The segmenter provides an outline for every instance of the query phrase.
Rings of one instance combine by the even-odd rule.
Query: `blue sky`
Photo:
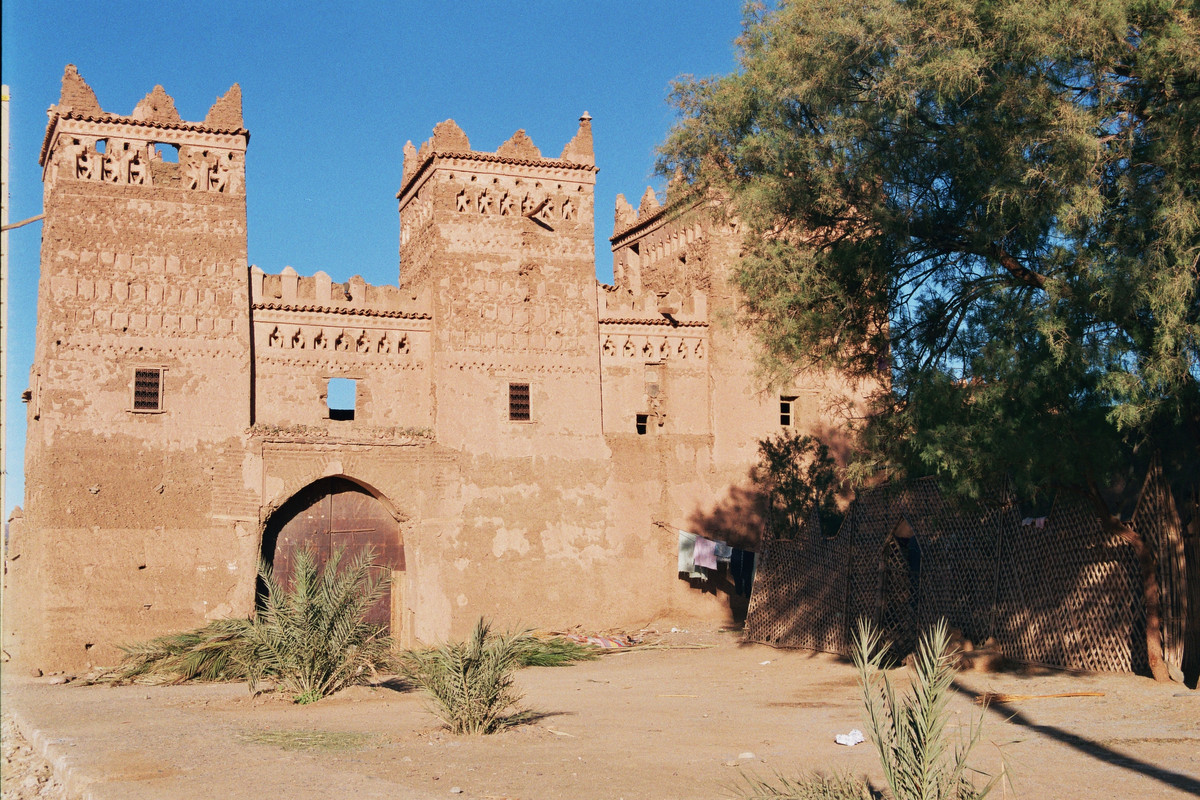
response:
[[[574,133],[583,110],[592,115],[597,164],[597,274],[604,281],[612,279],[608,245],[615,195],[623,192],[635,205],[652,177],[654,151],[675,117],[666,99],[672,80],[681,74],[718,75],[735,68],[734,40],[740,30],[740,2],[483,2],[269,3],[257,1],[46,3],[33,0],[4,0],[2,81],[11,89],[10,222],[40,214],[42,194],[37,157],[46,122],[45,109],[58,99],[63,66],[74,62],[106,111],[127,115],[156,84],[164,85],[185,120],[201,121],[214,100],[236,82],[242,86],[245,124],[252,134],[247,160],[249,261],[272,273],[290,264],[304,275],[323,269],[338,281],[359,273],[370,283],[395,283],[398,275],[398,191],[405,140],[420,144],[442,119],[454,118],[479,150],[493,150],[522,127],[546,155],[556,156]],[[25,406],[19,402],[32,360],[41,225],[33,224],[10,233],[6,514],[22,501]]]

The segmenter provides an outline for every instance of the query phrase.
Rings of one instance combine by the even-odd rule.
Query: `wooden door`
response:
[[[404,551],[398,523],[380,502],[360,486],[348,480],[334,477],[322,479],[303,489],[277,510],[268,521],[263,540],[264,558],[270,561],[277,579],[285,586],[290,585],[297,553],[307,547],[315,553],[318,567],[323,567],[332,552],[339,547],[343,550],[343,563],[367,546],[373,547],[377,567],[382,574],[390,575],[405,568]],[[391,629],[391,590],[367,614],[367,620]]]

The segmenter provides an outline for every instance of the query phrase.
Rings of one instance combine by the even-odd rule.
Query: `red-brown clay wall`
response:
[[[405,645],[461,636],[483,615],[503,626],[634,628],[655,620],[731,622],[730,585],[688,583],[674,571],[679,528],[752,547],[762,526],[747,477],[760,438],[780,430],[779,393],[756,389],[753,341],[728,323],[738,305],[728,277],[738,251],[737,231],[700,208],[660,207],[649,193],[639,213],[619,207],[614,253],[617,287],[599,287],[593,275],[594,166],[589,117],[558,159],[545,158],[521,131],[494,153],[477,152],[452,122],[442,123],[421,150],[406,146],[400,205],[400,270],[398,287],[247,269],[240,110],[227,95],[210,114],[227,128],[173,122],[173,106],[158,89],[139,106],[138,119],[65,113],[48,136],[46,206],[37,352],[31,388],[26,514],[12,525],[5,647],[19,662],[50,668],[113,662],[116,644],[251,612],[262,530],[276,509],[315,480],[340,475],[365,486],[399,521],[405,562],[393,593],[393,630]],[[784,391],[797,398],[795,425],[806,431],[832,431],[831,388],[807,377]],[[131,411],[133,370],[140,365],[165,369],[162,413]],[[354,420],[331,419],[325,393],[330,378],[356,380]],[[137,143],[112,170],[90,142],[114,133]],[[510,419],[510,384],[529,385],[529,420]],[[180,165],[155,160],[153,141],[181,147]],[[100,171],[82,177],[84,161]]]
[[[332,283],[323,272],[313,277],[299,277],[289,268],[280,275],[265,275],[255,268],[251,273],[254,344],[254,415],[257,428],[307,426],[331,435],[354,438],[371,428],[370,438],[385,434],[385,429],[432,428],[432,393],[430,384],[431,322],[428,296],[403,295],[397,287],[374,287],[356,278],[344,284]],[[355,380],[356,399],[354,421],[330,419],[327,389],[330,378]]]
[[[39,313],[26,449],[26,513],[11,538],[5,646],[15,658],[75,667],[116,660],[115,644],[202,623],[207,618],[246,611],[252,599],[258,501],[242,474],[242,435],[249,422],[249,342],[245,210],[241,162],[245,133],[154,126],[133,118],[83,117],[61,108],[48,133]],[[136,368],[162,369],[162,409],[139,411],[134,409],[133,386]],[[157,162],[155,141],[176,143],[183,152],[180,164]],[[185,174],[201,156],[213,160],[203,170],[204,184],[191,185]],[[141,169],[119,160],[137,152]],[[105,142],[107,156],[97,153],[96,140]]]

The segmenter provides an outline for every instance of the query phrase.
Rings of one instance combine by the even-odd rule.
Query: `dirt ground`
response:
[[[64,787],[53,774],[50,764],[32,748],[18,729],[10,714],[5,712],[0,723],[0,737],[3,743],[3,760],[0,764],[0,795],[6,800],[62,800],[66,797]]]
[[[390,687],[356,687],[313,705],[299,707],[272,695],[251,698],[243,685],[191,685],[167,687],[49,685],[51,679],[4,675],[3,706],[36,750],[54,765],[58,787],[6,724],[3,798],[84,797],[96,800],[154,798],[474,798],[478,800],[565,798],[733,798],[744,775],[800,775],[811,770],[864,775],[880,786],[883,777],[870,742],[847,748],[834,742],[835,734],[866,728],[853,667],[831,656],[742,645],[733,632],[693,631],[662,635],[659,648],[625,651],[569,667],[526,669],[518,677],[528,705],[539,713],[534,722],[488,737],[455,737],[443,731],[418,693]],[[1134,676],[963,672],[958,679],[951,711],[963,725],[982,715],[985,727],[974,765],[988,773],[1004,769],[1008,780],[995,796],[1051,800],[1073,798],[1179,798],[1200,796],[1200,693]],[[985,691],[1027,695],[1101,691],[1103,696],[1015,701],[981,710],[972,698]]]

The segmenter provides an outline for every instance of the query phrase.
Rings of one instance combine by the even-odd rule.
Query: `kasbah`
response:
[[[117,645],[253,612],[260,557],[285,573],[298,549],[372,548],[393,579],[389,600],[376,613],[403,647],[464,635],[481,616],[500,626],[613,628],[669,619],[720,622],[741,601],[722,570],[706,582],[676,571],[680,530],[753,551],[762,522],[744,487],[761,439],[787,428],[836,441],[845,430],[828,409],[856,396],[836,375],[806,374],[782,389],[765,391],[755,373],[756,344],[733,320],[740,302],[731,278],[740,240],[737,225],[705,202],[679,201],[662,206],[649,188],[636,209],[618,196],[612,245],[615,286],[596,281],[594,245],[595,160],[589,115],[557,157],[548,157],[520,130],[494,152],[476,151],[454,121],[441,122],[420,148],[406,144],[398,200],[400,231],[398,283],[373,287],[357,276],[338,284],[323,272],[268,274],[248,264],[245,167],[249,137],[236,84],[197,122],[182,121],[171,98],[158,86],[127,116],[105,112],[74,66],[68,66],[42,142],[44,215],[35,356],[27,399],[26,502],[10,522],[4,650],[16,665],[69,670],[118,661]]]

